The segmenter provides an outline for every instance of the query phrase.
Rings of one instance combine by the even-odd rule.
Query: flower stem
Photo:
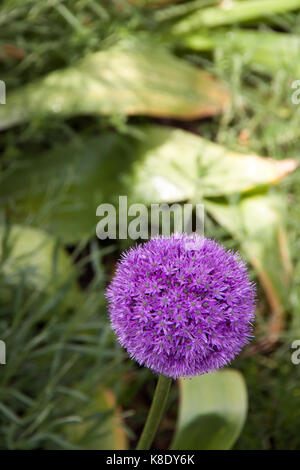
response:
[[[170,387],[172,380],[171,378],[161,375],[160,374],[157,384],[153,399],[145,425],[137,446],[137,450],[146,450],[150,449],[152,443],[165,408]]]

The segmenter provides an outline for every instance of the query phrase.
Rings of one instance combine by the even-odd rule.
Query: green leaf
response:
[[[32,215],[36,215],[35,224],[59,234],[64,241],[71,242],[89,237],[94,233],[97,222],[96,209],[101,203],[114,203],[117,207],[119,195],[128,195],[129,203],[136,202],[147,204],[164,202],[169,203],[194,199],[196,195],[215,196],[244,192],[257,187],[275,183],[295,168],[296,164],[294,160],[275,160],[248,155],[240,155],[200,137],[181,130],[155,126],[140,127],[141,138],[137,139],[112,133],[104,133],[99,137],[56,147],[48,153],[37,158],[29,157],[22,161],[19,168],[12,172],[2,183],[0,189],[0,201],[9,211],[14,220],[22,221]]]
[[[9,227],[0,226],[0,249],[1,271],[5,276],[7,282],[12,285],[20,283],[20,279],[24,279],[27,285],[36,290],[54,290],[59,285],[70,282],[72,290],[67,293],[66,302],[78,300],[79,292],[75,283],[74,270],[70,259],[67,254],[59,244],[56,239],[44,231],[37,229],[20,225],[14,225]]]
[[[149,202],[167,202],[182,201],[193,197],[200,192],[205,196],[219,196],[242,192],[277,182],[296,168],[297,162],[291,159],[281,160],[274,160],[270,158],[264,158],[254,155],[239,154],[231,151],[222,146],[187,132],[176,129],[170,129],[166,127],[149,126],[144,129],[146,138],[141,141],[137,150],[139,157],[133,167],[133,177],[131,182],[135,199]]]
[[[207,209],[219,223],[225,227],[239,242],[242,249],[256,270],[266,294],[274,315],[275,322],[271,326],[270,336],[277,335],[282,325],[282,317],[288,298],[288,288],[291,272],[288,243],[286,235],[284,222],[285,204],[279,196],[265,193],[243,198],[235,204],[230,205],[225,203],[206,201],[205,205]]]
[[[181,379],[180,384],[181,399],[180,404],[179,415],[176,432],[172,446],[172,450],[225,450],[229,449],[233,446],[243,427],[246,418],[247,410],[247,392],[245,383],[242,375],[238,371],[227,369],[213,373],[205,374],[201,376],[190,379]]]
[[[299,61],[300,49],[300,40],[299,36],[271,31],[233,30],[210,33],[192,34],[182,39],[183,44],[187,47],[198,51],[214,49],[229,57],[238,54],[242,57],[243,63],[250,66],[255,69],[266,72],[273,73],[283,69],[291,72],[297,74],[300,69]]]
[[[35,117],[51,114],[64,117],[69,117],[74,115],[99,114],[107,115],[114,114],[159,116],[186,119],[209,116],[222,112],[229,105],[229,93],[218,80],[206,72],[200,70],[177,58],[161,47],[137,40],[128,40],[102,51],[89,55],[75,66],[53,72],[41,79],[8,94],[6,105],[0,108],[0,129],[4,129]]]
[[[260,18],[265,18],[273,14],[283,13],[288,11],[295,10],[300,8],[300,0],[255,0],[237,1],[225,0],[217,6],[199,10],[198,12],[194,12],[175,24],[172,29],[175,34],[185,34],[197,29],[206,28],[211,28],[224,25],[230,25],[239,22],[243,22]]]
[[[28,216],[35,217],[32,223],[58,234],[65,242],[70,243],[90,237],[95,231],[97,221],[96,214],[96,207],[103,202],[117,202],[117,194],[126,194],[127,190],[124,186],[123,175],[131,168],[134,149],[129,140],[112,133],[107,133],[98,138],[79,141],[72,141],[66,146],[56,146],[49,152],[36,158],[31,156],[23,160],[21,166],[2,182],[0,190],[0,198],[14,219],[27,221]]]

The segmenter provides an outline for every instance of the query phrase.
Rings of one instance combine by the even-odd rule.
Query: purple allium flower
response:
[[[181,376],[192,376],[205,373],[225,366],[238,354],[251,337],[255,305],[255,288],[248,276],[247,267],[238,254],[228,251],[213,240],[201,238],[197,235],[173,235],[169,238],[157,237],[124,253],[107,291],[111,323],[121,344],[140,365],[144,365],[156,372],[176,379]]]

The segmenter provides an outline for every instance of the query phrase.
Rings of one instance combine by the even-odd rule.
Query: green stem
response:
[[[137,450],[146,450],[150,449],[152,443],[165,408],[172,379],[171,378],[160,375],[157,384],[152,403],[150,409],[143,431],[141,435],[137,446]]]

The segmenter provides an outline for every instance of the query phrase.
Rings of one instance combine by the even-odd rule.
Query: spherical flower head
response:
[[[213,240],[204,238],[197,235],[175,234],[168,238],[159,236],[124,253],[107,291],[111,323],[120,343],[140,365],[144,365],[153,371],[175,379],[181,376],[193,376],[215,370],[226,365],[237,355],[252,336],[252,322],[255,316],[255,288],[248,275],[247,267],[236,252],[228,251]]]

